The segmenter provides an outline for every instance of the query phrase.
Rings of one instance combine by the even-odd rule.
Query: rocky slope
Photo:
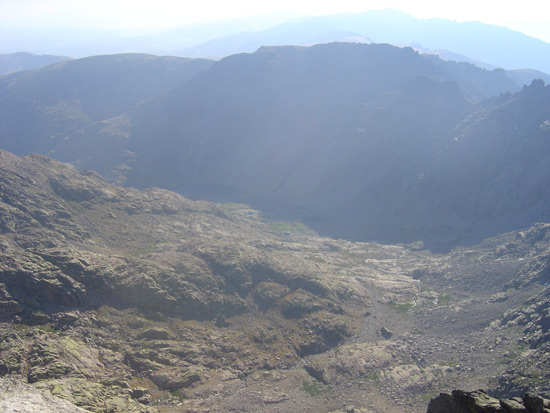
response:
[[[0,375],[27,383],[36,389],[90,411],[176,412],[181,411],[344,411],[354,408],[374,412],[423,412],[429,399],[439,392],[459,388],[486,388],[509,397],[528,390],[548,397],[547,339],[547,290],[550,225],[541,224],[520,233],[505,234],[470,248],[456,249],[447,254],[435,254],[423,249],[421,244],[384,245],[321,238],[301,224],[267,221],[245,205],[196,202],[160,189],[141,191],[109,185],[95,173],[86,173],[36,154],[22,158],[0,151]]]

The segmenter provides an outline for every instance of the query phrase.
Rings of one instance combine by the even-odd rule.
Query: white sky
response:
[[[258,0],[53,0],[0,0],[0,24],[7,26],[53,27],[57,26],[111,29],[135,29],[168,28],[196,22],[231,19],[236,17],[249,16],[278,11],[293,12],[300,15],[317,15],[348,11],[360,12],[372,9],[393,8],[401,10],[418,18],[440,17],[458,21],[478,21],[507,27],[550,42],[550,0],[526,0],[510,2],[499,0],[461,0],[457,1],[435,0],[280,0],[273,2]]]

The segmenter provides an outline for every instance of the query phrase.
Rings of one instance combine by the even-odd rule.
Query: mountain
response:
[[[443,49],[457,53],[507,69],[515,69],[530,68],[549,73],[550,69],[549,63],[544,57],[550,49],[550,44],[538,39],[533,38],[507,28],[475,22],[457,22],[444,19],[418,19],[396,10],[387,9],[355,14],[343,14],[325,17],[339,28],[345,27],[360,34],[366,35],[374,42],[385,42],[393,44],[405,44],[418,43],[424,47],[434,50]]]
[[[278,219],[302,221],[325,234],[352,239],[395,243],[422,240],[429,248],[443,250],[548,219],[545,160],[548,155],[547,140],[548,87],[539,81],[511,96],[518,89],[504,70],[485,71],[470,64],[451,62],[391,45],[336,43],[309,47],[264,47],[255,53],[234,55],[217,62],[132,55],[107,56],[78,60],[0,79],[2,103],[2,147],[20,154],[40,152],[98,172],[113,181],[140,188],[156,186],[174,190],[191,198],[248,203]],[[171,73],[170,64],[179,65],[188,75],[156,76],[160,73]],[[154,75],[144,69],[134,61],[152,62],[158,66]],[[498,212],[493,214],[496,201],[488,201],[488,194],[499,194]],[[537,165],[526,165],[528,159],[537,159]],[[97,76],[86,75],[93,69]]]
[[[142,102],[179,85],[214,63],[208,60],[133,54],[119,54],[78,59],[56,64],[40,69],[0,77],[0,124],[2,128],[2,148],[20,154],[36,152],[49,154],[59,159],[69,161],[95,156],[95,169],[101,169],[101,161],[113,170],[119,160],[113,158],[115,152],[126,145],[127,137],[116,129],[124,120],[121,116]]]
[[[457,242],[467,242],[504,231],[505,220],[498,222],[499,228],[486,226],[482,237],[472,232],[477,224],[464,216],[456,216],[439,201],[440,196],[432,186],[424,196],[419,195],[419,181],[432,173],[432,168],[455,136],[455,128],[476,111],[475,101],[514,87],[503,71],[486,72],[468,64],[458,64],[387,45],[330,44],[304,48],[264,48],[251,55],[236,55],[223,60],[168,95],[151,101],[134,112],[131,120],[132,152],[136,153],[135,164],[128,173],[126,184],[143,187],[160,185],[193,197],[247,202],[264,211],[291,213],[318,230],[334,236],[390,242],[410,242],[421,239],[433,248],[445,248]],[[525,122],[539,122],[518,127],[538,128],[546,119],[526,117]],[[547,113],[547,106],[543,97],[539,111],[540,117]],[[546,218],[543,208],[539,219]],[[506,230],[512,230],[514,219]]]
[[[27,397],[26,405],[58,397],[65,401],[51,404],[74,412],[68,403],[93,412],[117,411],[140,412],[200,410],[241,411],[344,411],[364,409],[393,412],[424,412],[429,399],[447,388],[486,388],[507,398],[529,391],[549,398],[548,300],[550,224],[539,224],[515,233],[503,234],[468,248],[457,248],[447,254],[433,254],[416,244],[399,246],[352,242],[320,237],[304,226],[289,222],[269,222],[245,205],[210,203],[190,200],[159,188],[142,191],[110,185],[94,172],[84,172],[37,154],[20,158],[0,150],[0,365],[1,407]]]
[[[472,59],[466,56],[458,54],[445,50],[431,50],[416,46],[413,48],[421,53],[439,56],[440,59],[448,61],[461,62],[469,63],[480,68],[486,69],[491,71],[499,68],[498,67],[478,60]],[[515,70],[506,70],[506,75],[511,79],[515,81],[517,85],[521,87],[526,85],[530,85],[533,81],[539,79],[544,80],[546,84],[550,84],[550,75],[543,72],[531,69],[517,69]]]
[[[352,42],[371,43],[370,39],[343,27],[339,28],[330,21],[320,21],[314,18],[308,19],[298,19],[280,24],[270,28],[259,31],[241,31],[206,41],[193,46],[178,50],[175,54],[193,57],[201,57],[220,58],[239,53],[252,53],[264,46],[278,46],[289,45],[306,46],[334,42]]]
[[[279,12],[220,21],[191,24],[179,27],[151,31],[145,30],[132,31],[67,27],[43,27],[35,22],[21,22],[23,26],[19,27],[12,21],[5,21],[3,25],[0,17],[0,27],[2,31],[0,38],[0,53],[13,53],[25,50],[40,54],[47,53],[53,53],[72,56],[80,58],[96,55],[130,53],[147,53],[159,55],[173,55],[179,50],[218,38],[245,31],[260,31],[296,17],[292,12]]]
[[[537,80],[538,79],[543,80],[546,84],[550,84],[550,75],[546,73],[540,72],[535,70],[525,69],[520,69],[516,70],[507,71],[507,76],[516,81],[517,85],[527,85],[531,84],[533,80]]]
[[[550,146],[548,140],[550,133],[550,86],[545,86],[544,81],[536,81],[515,95],[504,95],[484,103],[458,126],[437,153],[437,160],[429,168],[419,170],[420,181],[409,198],[412,204],[426,212],[426,225],[441,225],[441,230],[453,232],[457,238],[463,234],[466,227],[471,236],[475,233],[500,232],[513,228],[519,228],[528,223],[548,220],[550,200],[545,188],[547,179],[547,164],[550,157]],[[445,210],[445,217],[440,220],[437,214]],[[459,221],[468,223],[461,232]]]
[[[528,68],[550,73],[550,64],[546,58],[550,53],[550,44],[546,42],[506,28],[477,22],[459,22],[443,19],[418,19],[399,11],[391,9],[386,9],[357,13],[345,13],[296,19],[261,31],[232,34],[181,50],[180,54],[198,57],[212,57],[225,56],[240,52],[251,52],[262,46],[269,45],[306,45],[354,39],[361,42],[389,43],[395,45],[406,45],[434,50],[444,50],[506,69],[521,69]]]
[[[20,71],[35,69],[59,62],[70,60],[71,57],[47,55],[38,55],[22,52],[17,53],[7,54],[0,55],[0,76]]]
[[[436,51],[444,56],[459,57],[459,61],[482,62],[490,67],[500,67],[508,70],[529,69],[550,73],[550,64],[546,58],[550,53],[550,44],[546,42],[506,28],[477,22],[459,22],[443,19],[418,19],[392,8],[358,13],[344,13],[321,16],[262,15],[219,22],[189,25],[163,31],[136,35],[114,30],[108,31],[59,28],[42,29],[14,28],[12,24],[6,24],[0,38],[0,53],[12,53],[24,50],[36,53],[51,53],[81,57],[103,54],[124,53],[144,53],[215,59],[238,53],[253,52],[262,46],[295,45],[307,46],[322,43],[347,41],[385,43]]]

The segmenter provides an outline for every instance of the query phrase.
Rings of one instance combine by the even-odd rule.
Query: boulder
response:
[[[523,399],[517,398],[500,400],[489,396],[485,391],[479,390],[468,392],[460,390],[453,390],[452,394],[442,393],[438,396],[430,401],[428,406],[427,413],[524,413],[545,413],[550,412],[550,401],[538,396],[528,393],[524,395]]]
[[[164,368],[156,371],[150,375],[150,378],[159,388],[170,391],[175,391],[180,389],[189,387],[194,383],[200,381],[203,374],[203,370],[197,367],[190,367],[188,368]]]

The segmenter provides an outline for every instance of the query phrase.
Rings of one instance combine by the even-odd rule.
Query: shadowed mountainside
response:
[[[0,124],[2,128],[1,148],[20,154],[45,153],[61,160],[74,162],[94,157],[96,164],[93,169],[102,170],[115,168],[126,145],[127,136],[118,130],[119,125],[124,124],[124,119],[119,117],[144,101],[165,92],[189,79],[199,72],[209,67],[213,62],[208,60],[173,57],[162,57],[139,54],[122,54],[118,55],[97,56],[54,64],[41,69],[17,73],[0,78]]]
[[[193,197],[245,201],[263,210],[274,211],[281,205],[318,230],[336,236],[392,242],[409,242],[420,239],[433,248],[446,248],[457,243],[477,241],[488,235],[518,228],[548,218],[544,208],[537,209],[539,215],[527,212],[510,221],[504,215],[477,231],[480,220],[474,214],[490,214],[490,206],[481,204],[476,197],[484,191],[476,185],[488,185],[493,192],[511,193],[506,180],[492,181],[495,171],[484,168],[484,164],[514,165],[527,175],[546,176],[543,166],[535,172],[525,162],[527,152],[543,162],[548,152],[545,123],[548,114],[547,89],[538,82],[515,97],[509,95],[476,106],[472,101],[513,88],[502,71],[488,72],[467,64],[456,64],[385,45],[332,44],[307,48],[264,48],[252,55],[238,55],[225,59],[169,95],[149,102],[133,114],[131,135],[136,162],[128,174],[126,184],[139,186],[160,185]],[[467,136],[473,121],[485,130],[483,135],[472,139],[464,152],[452,152],[458,128],[464,128]],[[515,116],[516,124],[508,130],[506,124],[511,118],[505,113],[485,119],[487,113],[502,113],[505,101],[520,101],[518,113],[528,107],[536,109],[527,117]],[[540,179],[532,179],[522,190],[544,203],[549,199]],[[478,179],[470,178],[471,171],[462,169],[461,156],[466,163],[470,156],[476,158]],[[500,149],[500,139],[507,139],[507,151],[478,151],[474,142]],[[503,214],[515,214],[522,209],[502,201]],[[447,165],[440,160],[451,152],[458,159]],[[513,149],[514,145],[521,145],[522,156]],[[158,165],[163,165],[170,173],[162,173]],[[449,209],[448,197],[455,201]],[[155,135],[155,145],[149,144]],[[511,202],[522,203],[524,198]]]
[[[445,250],[455,245],[476,242],[488,236],[528,226],[548,219],[547,179],[549,88],[539,81],[511,96],[517,86],[502,70],[486,71],[466,63],[448,62],[389,45],[337,43],[310,47],[265,47],[252,54],[235,55],[217,62],[129,55],[89,58],[2,78],[2,146],[19,154],[41,152],[98,172],[114,181],[137,187],[160,186],[196,199],[242,202],[287,220],[301,220],[319,231],[334,236],[394,243],[421,240],[433,250]],[[175,74],[162,83],[150,84],[147,76],[160,76],[158,72]],[[102,74],[90,78],[83,87],[79,82],[90,72]],[[114,79],[123,79],[119,87],[110,87]],[[141,63],[158,69],[141,71]],[[109,75],[112,65],[118,67],[115,77]],[[174,65],[182,68],[182,73],[169,69]]]

